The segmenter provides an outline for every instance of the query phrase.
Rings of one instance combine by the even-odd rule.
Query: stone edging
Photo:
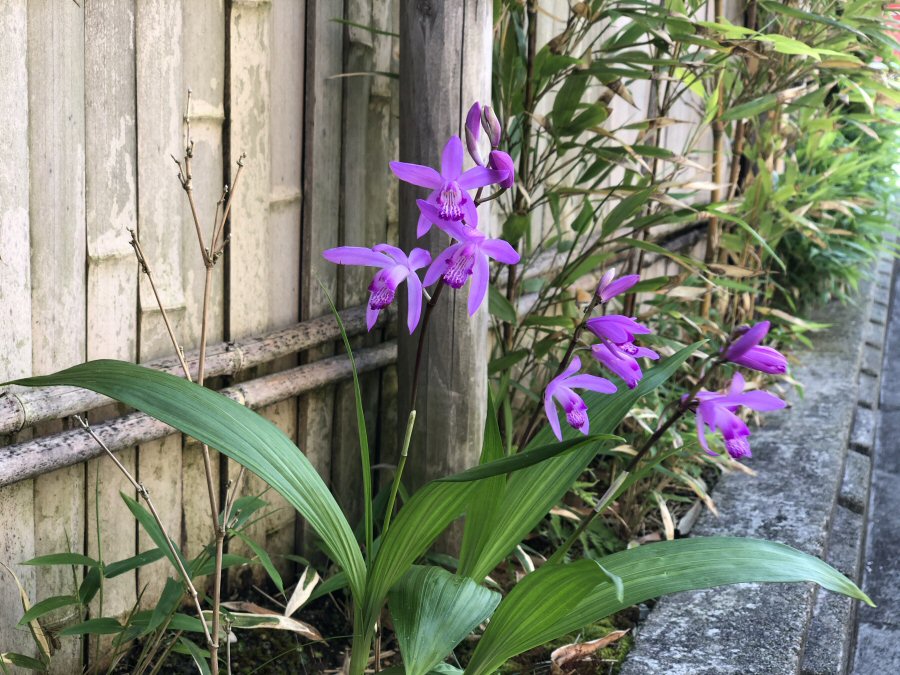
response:
[[[790,396],[791,409],[766,415],[764,428],[755,430],[751,438],[755,458],[746,463],[758,474],[755,478],[739,472],[723,476],[713,491],[720,518],[704,511],[692,533],[701,536],[750,536],[779,541],[826,560],[859,583],[871,471],[870,457],[877,421],[878,381],[887,317],[892,261],[887,255],[878,260],[872,280],[861,287],[858,302],[847,306],[830,305],[816,317],[832,327],[814,336],[815,349],[800,354],[801,366],[792,369],[792,376],[804,385],[804,397]],[[621,675],[831,675],[845,672],[851,652],[856,605],[847,598],[822,591],[812,584],[742,585],[684,593],[661,599],[637,633],[637,642],[621,670]]]

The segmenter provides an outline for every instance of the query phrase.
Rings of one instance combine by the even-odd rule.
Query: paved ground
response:
[[[888,327],[882,368],[879,424],[873,454],[873,472],[869,506],[870,515],[866,542],[863,588],[878,606],[874,608],[859,607],[857,645],[852,672],[856,675],[874,675],[884,673],[900,673],[900,277],[895,270]]]

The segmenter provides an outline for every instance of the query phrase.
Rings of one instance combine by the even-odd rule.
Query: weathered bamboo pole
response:
[[[246,369],[341,338],[340,331],[332,315],[327,315],[265,334],[237,341],[220,343],[207,349],[205,369],[207,378],[219,376],[233,376]],[[111,399],[83,389],[63,387],[33,389],[13,387],[0,399],[0,435],[15,433],[41,422],[67,417],[109,404]],[[353,335],[366,331],[365,305],[342,310],[341,316],[348,334]],[[175,356],[147,361],[144,366],[182,376],[181,364]],[[199,352],[195,350],[184,355],[193,377],[197,375]],[[389,309],[381,314],[381,322],[392,321],[394,316]]]
[[[80,428],[5,447],[0,450],[0,487],[94,458],[106,452],[90,437]],[[222,394],[252,409],[256,409],[309,392],[351,377],[352,371],[349,361],[344,354],[251,380],[220,390]],[[176,432],[173,428],[143,413],[136,412],[93,426],[93,430],[113,452],[165,437]],[[391,341],[370,348],[362,349],[354,354],[358,372],[373,371],[394,363],[397,357],[397,344]]]

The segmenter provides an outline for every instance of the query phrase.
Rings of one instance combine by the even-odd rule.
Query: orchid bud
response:
[[[626,275],[618,279],[614,280],[616,272],[614,268],[607,271],[602,277],[597,288],[596,293],[602,303],[606,303],[611,299],[627,291],[635,285],[640,279],[639,275]]]
[[[489,167],[492,169],[506,172],[506,177],[499,181],[499,185],[506,190],[514,186],[514,182],[515,170],[514,163],[511,157],[505,152],[497,150],[491,150],[489,158]]]
[[[469,154],[475,163],[480,166],[484,166],[485,163],[478,146],[481,131],[480,122],[482,111],[480,104],[476,101],[472,106],[469,111],[466,118],[465,129],[466,144]]]
[[[490,106],[484,106],[482,113],[481,123],[489,139],[492,148],[498,148],[502,137],[502,128],[496,115]]]

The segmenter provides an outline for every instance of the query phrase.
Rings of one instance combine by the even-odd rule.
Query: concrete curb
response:
[[[755,430],[751,440],[755,457],[747,463],[759,474],[755,478],[737,473],[722,477],[713,492],[721,517],[704,512],[692,533],[701,536],[748,536],[779,541],[824,559],[859,583],[871,470],[870,458],[877,423],[878,383],[888,306],[880,301],[892,268],[887,256],[877,262],[872,279],[860,289],[859,301],[848,306],[830,305],[816,318],[833,326],[814,337],[815,350],[799,354],[801,365],[791,372],[805,387],[804,397],[790,396],[791,409],[766,415],[765,427]],[[661,599],[637,633],[637,642],[621,670],[621,675],[788,675],[833,675],[846,672],[853,645],[856,603],[808,584],[741,585],[679,594]]]

